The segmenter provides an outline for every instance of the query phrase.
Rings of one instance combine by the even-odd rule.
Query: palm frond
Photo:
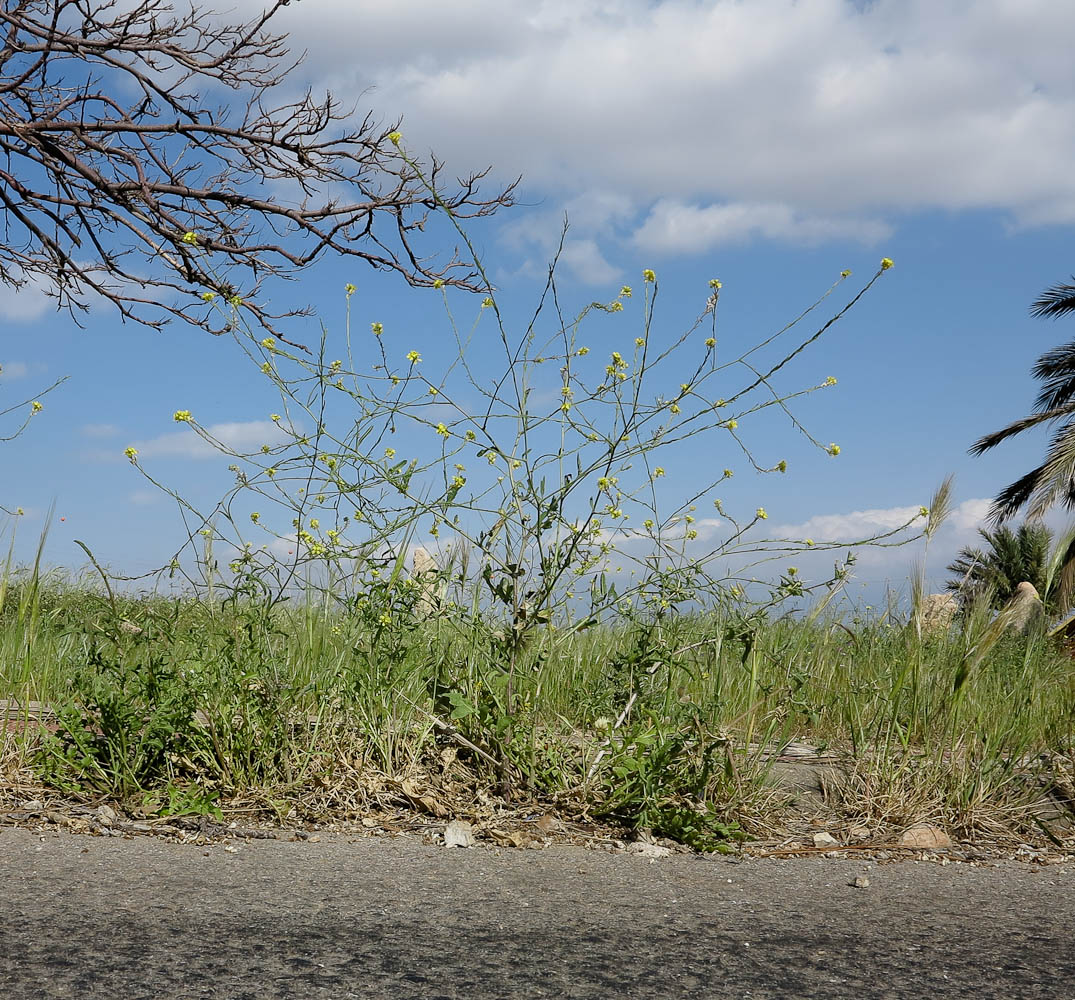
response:
[[[968,450],[972,455],[980,455],[1010,437],[1046,422],[1071,417],[1075,412],[1075,400],[1072,403],[1036,413],[1032,415],[1013,422],[999,431],[983,436]]]
[[[1039,411],[1058,408],[1075,401],[1075,341],[1060,346],[1042,354],[1032,369],[1033,378],[1045,382],[1035,402],[1035,409]]]
[[[1075,284],[1058,283],[1045,291],[1031,306],[1031,315],[1040,318],[1056,318],[1071,312],[1075,311]],[[1075,283],[1075,274],[1071,279]]]
[[[1039,481],[1031,497],[1027,510],[1027,516],[1031,519],[1039,518],[1071,492],[1075,477],[1075,421],[1070,421],[1057,429],[1049,446],[1044,463],[1040,467]]]
[[[1042,473],[1043,466],[1039,466],[1002,490],[995,498],[989,514],[989,520],[994,524],[998,525],[1012,516],[1029,501],[1037,486]]]

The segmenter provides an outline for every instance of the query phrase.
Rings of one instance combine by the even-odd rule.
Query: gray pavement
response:
[[[7,998],[338,998],[831,998],[955,997],[1075,1000],[1075,865],[1031,866],[1009,862],[987,867],[906,862],[872,867],[866,861],[816,858],[789,860],[678,856],[656,860],[564,847],[537,850],[445,849],[408,838],[327,837],[320,842],[256,841],[202,846],[0,828],[0,997]]]

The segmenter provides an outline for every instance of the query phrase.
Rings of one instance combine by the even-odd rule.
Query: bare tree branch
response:
[[[440,205],[460,218],[482,217],[513,204],[515,183],[487,197],[479,189],[488,170],[457,179],[451,192],[440,190],[443,164],[435,160],[425,169],[435,194],[396,147],[398,121],[386,127],[368,115],[354,128],[354,115],[328,95],[317,101],[309,91],[290,103],[272,104],[270,92],[295,68],[282,37],[267,30],[273,14],[293,0],[275,0],[263,14],[241,25],[223,25],[214,13],[194,6],[181,15],[169,0],[4,0],[0,21],[0,200],[5,232],[0,245],[0,281],[16,289],[32,280],[76,316],[99,294],[114,303],[124,317],[157,328],[174,317],[221,334],[219,315],[202,301],[203,292],[220,294],[286,343],[275,322],[309,310],[273,313],[258,302],[265,278],[291,276],[330,250],[400,274],[413,285],[449,284],[484,292],[479,274],[457,253],[441,259],[423,255],[416,243],[430,213]],[[236,91],[241,100],[209,108],[207,96],[223,87]]]

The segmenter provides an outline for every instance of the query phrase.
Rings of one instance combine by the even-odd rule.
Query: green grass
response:
[[[759,817],[771,800],[765,751],[797,739],[844,755],[847,778],[831,789],[832,803],[846,815],[893,826],[933,818],[962,836],[1004,829],[1027,836],[1035,829],[1025,805],[1075,744],[1075,669],[1066,654],[1041,636],[1004,636],[983,654],[973,621],[942,637],[919,639],[913,629],[887,622],[840,623],[726,613],[616,622],[582,631],[539,629],[506,669],[502,632],[458,609],[424,619],[404,602],[389,621],[368,606],[345,612],[319,604],[228,602],[114,595],[30,573],[10,578],[0,614],[0,698],[45,702],[60,714],[60,732],[27,742],[19,761],[59,791],[102,793],[169,811],[210,811],[237,799],[256,801],[284,816],[296,804],[319,815],[352,814],[397,789],[399,800],[419,809],[461,811],[482,795],[547,804],[568,813],[653,829],[703,848],[717,846]]]

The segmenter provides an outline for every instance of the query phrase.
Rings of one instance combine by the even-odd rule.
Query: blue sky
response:
[[[520,206],[473,230],[509,325],[517,328],[534,306],[565,212],[571,225],[559,275],[561,299],[572,313],[591,300],[612,301],[624,283],[637,289],[622,316],[594,319],[594,354],[635,336],[644,268],[656,270],[660,289],[654,339],[680,333],[704,305],[710,277],[723,281],[717,324],[721,343],[746,348],[781,327],[849,268],[849,289],[869,279],[883,256],[896,262],[858,306],[790,367],[786,390],[835,376],[839,384],[799,401],[795,411],[819,441],[840,443],[836,459],[810,447],[785,423],[766,419],[740,429],[761,463],[789,462],[785,476],[757,476],[725,441],[669,466],[667,490],[691,490],[700,464],[737,470],[724,498],[746,510],[764,505],[773,534],[841,540],[888,527],[925,502],[943,477],[954,473],[956,512],[932,545],[927,571],[936,590],[956,549],[971,542],[994,494],[1039,461],[1047,435],[1026,435],[979,459],[966,454],[975,439],[1029,410],[1036,392],[1028,369],[1043,350],[1075,338],[1075,322],[1030,319],[1029,304],[1048,286],[1075,272],[1075,82],[1068,43],[1075,34],[1075,7],[1061,0],[849,3],[840,0],[465,2],[303,0],[281,11],[275,24],[308,59],[287,86],[330,89],[389,121],[402,114],[405,147],[420,157],[433,150],[458,174],[492,163],[496,181],[522,176]],[[205,502],[229,486],[228,459],[208,453],[171,416],[178,408],[254,447],[270,430],[274,398],[231,342],[173,324],[160,333],[123,323],[106,305],[93,310],[80,330],[36,289],[0,300],[0,409],[65,374],[71,378],[47,398],[24,436],[4,446],[3,504],[23,508],[16,549],[26,559],[54,502],[45,561],[70,568],[84,564],[77,537],[117,572],[142,573],[166,560],[184,537],[173,506],[122,457],[134,445],[147,472]],[[279,294],[317,306],[332,343],[342,344],[345,282],[353,282],[352,327],[368,338],[369,323],[384,322],[386,345],[434,358],[449,335],[439,293],[327,259]],[[885,583],[904,590],[915,551],[896,548],[861,555],[852,592],[874,601]],[[478,299],[453,296],[453,309],[466,324],[480,311]],[[486,365],[485,325],[470,354]],[[295,339],[316,339],[316,326],[307,325]]]

